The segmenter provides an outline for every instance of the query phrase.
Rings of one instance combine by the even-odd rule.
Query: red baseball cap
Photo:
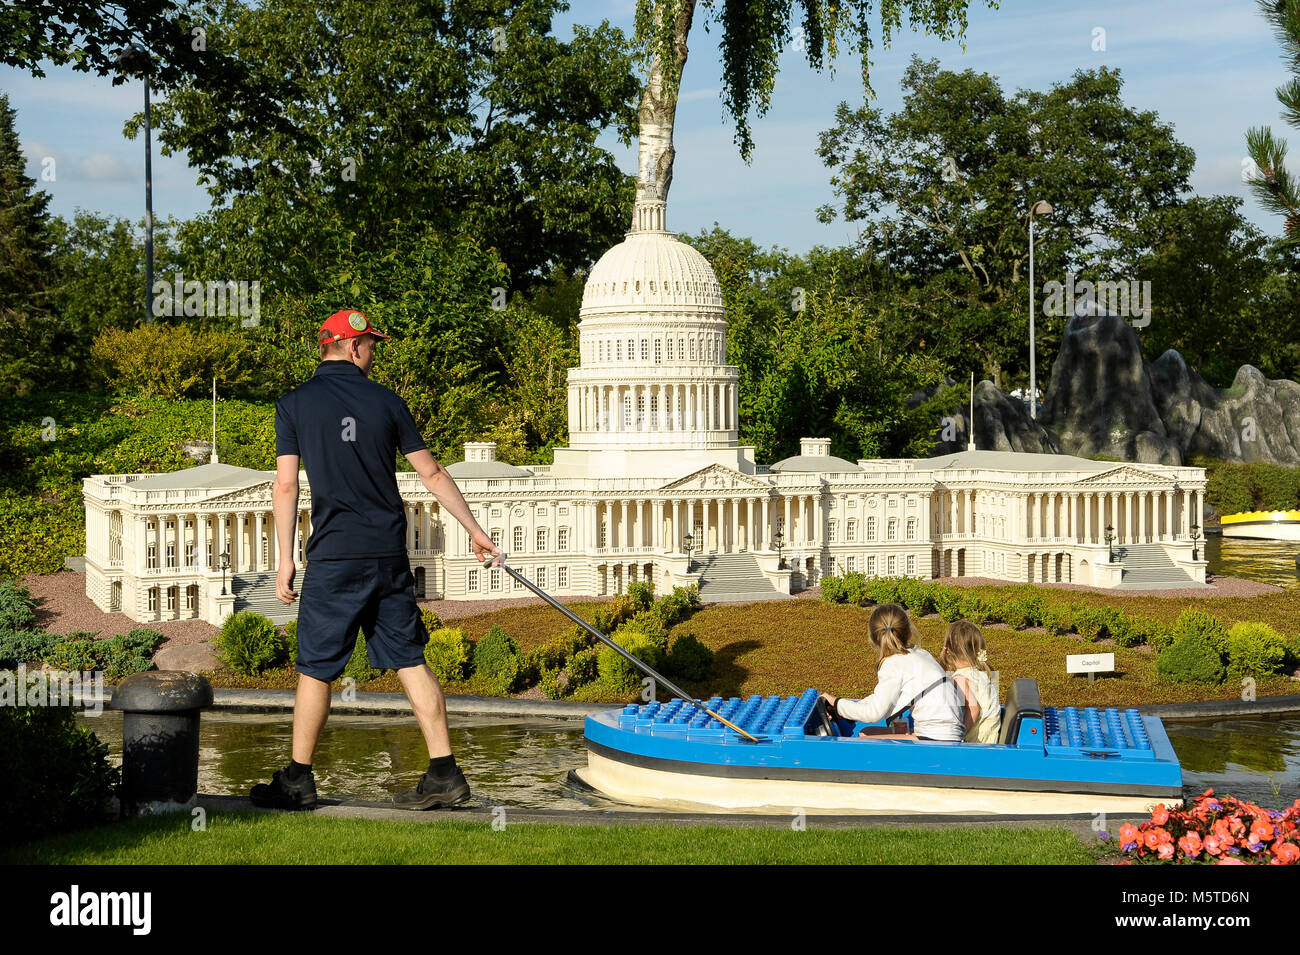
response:
[[[319,330],[319,343],[323,344],[368,334],[372,334],[384,340],[391,337],[374,329],[366,315],[356,310],[346,309],[335,313],[325,320]]]

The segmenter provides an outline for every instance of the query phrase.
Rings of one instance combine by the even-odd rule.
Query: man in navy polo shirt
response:
[[[469,532],[478,559],[501,553],[476,521],[453,479],[430,454],[404,400],[368,377],[376,341],[390,337],[373,329],[364,313],[346,309],[329,317],[320,328],[321,361],[312,378],[275,402],[277,474],[273,499],[279,558],[277,598],[287,605],[297,599],[293,555],[298,507],[300,458],[310,480],[313,530],[303,553],[306,564],[298,620],[298,685],[294,709],[292,759],[269,783],[255,785],[250,794],[256,805],[295,809],[315,807],[317,793],[310,763],[330,709],[330,683],[342,673],[356,645],[358,629],[365,631],[371,666],[397,670],[427,743],[430,763],[415,790],[394,796],[395,807],[417,809],[454,805],[470,799],[469,785],[451,753],[443,690],[423,659],[428,636],[414,594],[414,581],[406,548],[407,519],[395,476],[395,455],[402,452],[442,507]]]

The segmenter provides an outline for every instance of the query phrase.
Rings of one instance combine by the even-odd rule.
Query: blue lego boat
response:
[[[1036,680],[1016,680],[1003,711],[999,743],[987,744],[889,739],[884,725],[869,726],[829,717],[814,688],[792,697],[711,698],[708,708],[761,741],[752,743],[682,699],[627,706],[587,716],[585,727],[588,765],[575,773],[584,784],[616,801],[644,806],[712,811],[775,811],[1032,815],[1146,814],[1156,803],[1182,803],[1181,766],[1160,720],[1134,710],[1042,707]]]

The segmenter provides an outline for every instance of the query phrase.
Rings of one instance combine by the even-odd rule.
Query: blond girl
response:
[[[992,683],[985,640],[979,627],[963,618],[948,625],[939,661],[947,668],[953,670],[953,679],[965,701],[964,723],[966,742],[996,743],[999,739],[1001,708]]]

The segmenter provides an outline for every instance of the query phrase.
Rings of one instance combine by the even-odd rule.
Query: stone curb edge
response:
[[[454,715],[566,718],[580,719],[597,712],[619,708],[624,704],[585,703],[560,700],[530,700],[463,695],[446,696],[448,714]],[[1137,707],[1141,713],[1168,719],[1209,718],[1231,716],[1300,713],[1300,694],[1260,698],[1254,701],[1223,700],[1165,704]],[[254,713],[259,712],[292,712],[295,695],[293,690],[269,690],[214,688],[213,711]],[[342,702],[340,694],[333,694],[330,713],[338,715],[412,715],[411,707],[404,694],[395,693],[359,692],[354,701]],[[106,705],[111,699],[112,689],[105,687]]]

